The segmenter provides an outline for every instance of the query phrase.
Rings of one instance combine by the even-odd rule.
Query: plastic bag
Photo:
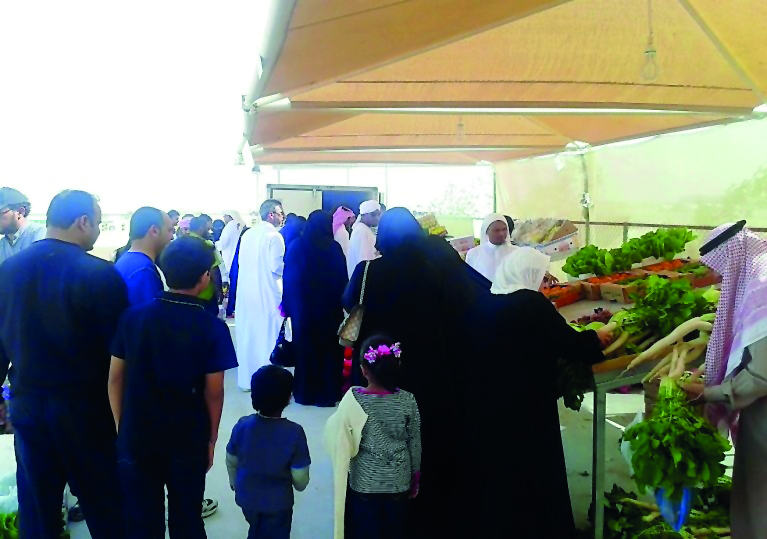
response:
[[[691,509],[691,505],[692,495],[689,489],[685,488],[683,492],[682,500],[678,502],[673,502],[666,497],[664,489],[658,489],[655,494],[655,499],[662,516],[672,529],[677,532],[682,528],[688,517]]]
[[[17,513],[19,508],[16,478],[15,473],[11,473],[0,478],[0,514],[8,514]]]
[[[629,476],[633,477],[634,472],[632,462],[633,451],[632,450],[629,442],[622,438],[621,440],[620,449],[621,453],[625,460],[629,468]],[[627,425],[624,432],[628,430],[637,424],[641,422],[644,418],[644,412],[639,412],[628,426]]]

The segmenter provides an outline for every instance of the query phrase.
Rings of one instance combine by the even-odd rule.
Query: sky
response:
[[[42,212],[53,194],[65,188],[82,188],[98,194],[105,211],[129,211],[143,205],[180,207],[198,205],[201,193],[210,205],[223,205],[222,184],[252,181],[248,169],[233,166],[242,126],[241,95],[246,93],[256,68],[270,0],[219,0],[215,2],[164,0],[120,2],[86,0],[0,1],[0,184],[20,188]]]

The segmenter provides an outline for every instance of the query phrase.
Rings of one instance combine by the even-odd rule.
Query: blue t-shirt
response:
[[[105,400],[110,361],[110,346],[121,315],[128,306],[125,284],[111,263],[88,254],[77,245],[54,239],[42,239],[0,264],[0,381],[4,381],[10,364],[10,380],[13,394],[58,395],[69,393],[77,395],[91,395]]]
[[[233,429],[226,451],[238,459],[235,483],[235,500],[239,506],[250,511],[270,513],[293,508],[294,499],[291,470],[309,467],[311,461],[305,432],[301,426],[284,418],[267,418],[254,414],[240,419]]]
[[[133,459],[160,456],[180,458],[194,458],[206,455],[210,434],[210,420],[204,396],[206,375],[227,370],[238,366],[230,332],[225,322],[206,312],[200,299],[166,292],[150,302],[128,309],[121,319],[112,347],[112,355],[125,361],[125,380],[122,413],[117,444],[120,457]]]
[[[114,265],[117,270],[124,279],[128,289],[128,295],[131,306],[141,305],[159,296],[164,289],[161,277],[155,264],[147,254],[136,252],[125,252]]]

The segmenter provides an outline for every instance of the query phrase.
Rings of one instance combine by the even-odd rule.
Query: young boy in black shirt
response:
[[[160,260],[170,290],[151,302],[131,308],[123,315],[113,344],[109,388],[110,401],[118,430],[117,450],[121,482],[125,498],[127,539],[163,539],[165,535],[165,486],[168,491],[168,526],[171,538],[198,539],[206,537],[200,507],[204,494],[206,473],[212,465],[223,404],[223,372],[237,366],[236,355],[228,328],[225,323],[206,311],[204,304],[197,296],[209,283],[214,254],[195,238],[179,238],[166,248]]]

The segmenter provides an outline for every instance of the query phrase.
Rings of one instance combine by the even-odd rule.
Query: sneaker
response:
[[[217,510],[219,504],[217,500],[209,499],[204,499],[202,503],[202,518],[207,518],[213,515]]]
[[[82,522],[85,518],[79,502],[78,502],[68,510],[68,518],[69,522],[77,523],[78,522]]]

